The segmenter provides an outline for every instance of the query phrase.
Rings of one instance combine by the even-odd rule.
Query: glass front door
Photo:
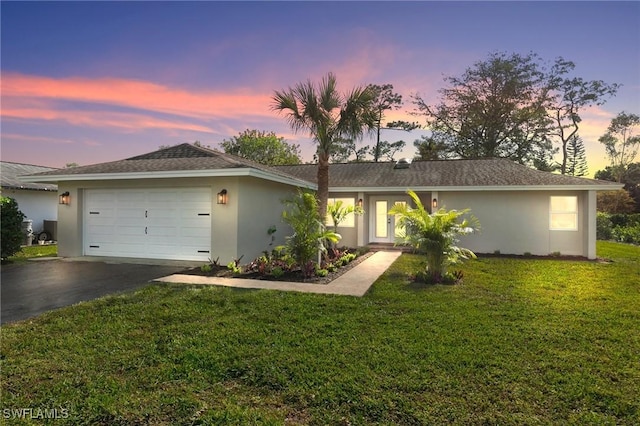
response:
[[[396,217],[388,215],[388,212],[394,204],[407,204],[407,197],[389,196],[370,196],[370,210],[372,213],[370,216],[370,242],[394,243],[397,237],[401,235],[403,231],[396,227]]]

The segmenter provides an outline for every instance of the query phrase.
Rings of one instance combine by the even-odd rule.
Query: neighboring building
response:
[[[54,168],[9,162],[2,161],[0,164],[0,174],[2,195],[13,198],[17,201],[19,209],[24,213],[27,219],[32,220],[33,232],[44,231],[45,221],[54,223],[57,219],[58,209],[58,200],[57,185],[53,183],[24,182],[18,177],[38,173],[54,171],[59,170]],[[49,232],[53,233],[51,229]]]
[[[196,260],[219,259],[224,262],[243,256],[248,261],[270,248],[271,239],[266,230],[275,224],[277,228],[275,244],[282,244],[288,231],[281,219],[282,201],[301,187],[316,189],[316,165],[270,167],[187,143],[119,161],[47,172],[25,178],[30,182],[59,183],[59,192],[69,192],[70,204],[59,206],[59,256],[91,255]],[[331,164],[330,169],[330,201],[340,199],[347,204],[361,203],[366,214],[349,218],[339,229],[344,246],[363,246],[372,243],[393,243],[395,236],[395,218],[386,214],[392,204],[410,202],[406,192],[410,188],[418,193],[425,206],[445,206],[450,209],[470,208],[481,224],[482,232],[464,238],[463,245],[477,252],[545,255],[556,252],[563,254],[595,258],[596,223],[596,191],[618,189],[621,184],[540,172],[504,159],[481,159],[379,163]]]

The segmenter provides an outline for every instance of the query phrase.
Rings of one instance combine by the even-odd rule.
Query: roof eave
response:
[[[231,169],[181,170],[170,171],[111,173],[94,173],[78,174],[56,175],[35,175],[21,176],[20,179],[28,183],[63,182],[92,181],[122,180],[143,179],[155,179],[219,177],[249,176],[285,184],[312,189],[317,188],[317,185],[297,178],[284,176],[277,174],[251,168],[235,168]]]
[[[410,189],[416,192],[431,192],[440,191],[444,192],[481,191],[539,191],[543,190],[550,191],[588,191],[592,190],[599,191],[606,191],[622,189],[624,184],[610,183],[612,184],[578,185],[503,185],[481,186],[408,186],[368,187],[329,187],[329,192],[369,192],[373,193],[396,192],[404,192]]]

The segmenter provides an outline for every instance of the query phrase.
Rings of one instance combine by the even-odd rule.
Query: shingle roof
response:
[[[330,189],[361,188],[371,190],[386,188],[397,190],[424,188],[481,188],[566,187],[609,190],[616,189],[621,185],[609,182],[538,171],[505,159],[487,159],[426,161],[415,161],[407,168],[395,168],[395,162],[330,164]],[[313,164],[269,167],[243,158],[202,147],[185,143],[123,160],[67,169],[46,171],[32,176],[32,180],[39,176],[48,182],[59,176],[59,180],[83,179],[101,175],[129,175],[139,173],[199,171],[228,171],[232,174],[234,169],[257,170],[295,184],[306,182],[316,184],[317,165]]]
[[[24,189],[46,191],[57,191],[57,184],[27,183],[19,179],[19,176],[28,175],[32,174],[57,170],[53,168],[41,166],[9,162],[2,161],[0,164],[1,187],[9,189]]]
[[[36,176],[62,176],[108,174],[183,171],[239,169],[252,169],[289,179],[298,179],[284,171],[239,157],[187,143],[178,145],[122,160],[47,172],[37,174]]]
[[[449,187],[488,187],[559,186],[601,186],[604,190],[615,183],[538,171],[506,159],[492,158],[488,159],[425,161],[415,161],[407,168],[395,168],[394,162],[331,164],[329,170],[329,188],[378,187],[382,188]],[[316,183],[316,173],[317,169],[315,165],[277,166],[282,170],[299,178]]]

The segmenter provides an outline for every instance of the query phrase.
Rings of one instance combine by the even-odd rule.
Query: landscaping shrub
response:
[[[326,252],[325,242],[336,243],[341,238],[337,233],[327,230],[322,221],[318,212],[318,201],[314,193],[300,191],[292,198],[284,201],[286,208],[282,215],[283,220],[290,225],[294,233],[286,238],[287,253],[291,255],[306,277],[311,276],[315,270],[314,260],[320,252]]]
[[[613,227],[612,222],[609,214],[601,212],[597,212],[596,222],[597,240],[610,240],[614,237],[612,233]]]
[[[1,241],[1,258],[5,259],[20,251],[21,244],[25,237],[22,228],[22,222],[25,216],[19,209],[17,203],[13,198],[7,197],[0,197],[1,206],[0,210],[1,220]]]
[[[640,214],[610,214],[598,212],[597,217],[597,239],[602,240],[614,240],[620,242],[635,244],[640,245]]]
[[[414,202],[415,208],[402,204],[396,204],[387,214],[392,215],[398,215],[397,226],[405,230],[397,241],[409,245],[425,256],[427,265],[424,274],[419,274],[419,280],[431,283],[439,283],[448,280],[449,274],[447,267],[463,260],[477,257],[471,250],[456,246],[458,241],[457,236],[468,234],[474,231],[478,226],[475,218],[467,219],[461,219],[469,210],[460,211],[440,209],[433,213],[429,214],[424,207],[420,199],[412,190],[406,191]]]
[[[635,244],[640,244],[640,225],[636,225],[634,226],[627,226],[623,227],[621,226],[613,228],[612,232],[614,240],[621,242]]]

